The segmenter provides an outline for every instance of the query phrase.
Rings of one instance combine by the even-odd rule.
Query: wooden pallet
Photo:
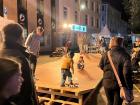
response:
[[[46,100],[47,104],[46,102],[46,105],[53,105],[53,103],[60,103],[62,105],[83,105],[83,94],[89,92],[89,91],[80,92],[76,91],[73,91],[73,89],[63,88],[58,89],[52,88],[42,87],[38,87],[37,91],[38,91],[39,94],[44,94],[43,96],[39,95],[40,96],[39,99],[42,100]]]

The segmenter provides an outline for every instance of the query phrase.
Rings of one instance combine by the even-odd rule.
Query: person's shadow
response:
[[[90,75],[89,74],[86,70],[82,69],[84,70],[79,70],[79,73],[82,75],[86,76],[89,80],[93,80],[92,76]]]
[[[106,103],[103,98],[100,92],[100,91],[102,87],[102,81],[100,81],[100,82],[95,89],[94,89],[89,93],[84,101],[83,105],[106,105]]]

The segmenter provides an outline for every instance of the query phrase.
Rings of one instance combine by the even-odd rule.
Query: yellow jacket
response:
[[[62,64],[61,69],[68,69],[73,68],[73,59],[67,56],[64,56],[63,61],[62,59]]]

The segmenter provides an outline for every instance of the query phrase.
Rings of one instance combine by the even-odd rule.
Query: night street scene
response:
[[[0,105],[140,105],[140,0],[0,0]]]

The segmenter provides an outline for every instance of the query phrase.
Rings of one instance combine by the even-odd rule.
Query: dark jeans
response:
[[[67,77],[68,77],[69,84],[70,83],[72,83],[72,75],[69,69],[61,69],[61,85],[64,85]]]
[[[104,87],[105,91],[107,97],[108,103],[107,105],[122,105],[123,100],[120,98],[120,89],[113,89],[109,88],[105,88]]]
[[[35,75],[35,73],[37,61],[37,57],[35,55],[31,54],[30,55],[30,66],[34,77]],[[34,105],[38,105],[39,102],[36,92],[33,92],[33,98],[37,99],[36,100],[36,102],[34,102]],[[36,91],[36,88],[35,89]]]
[[[37,57],[36,56],[31,54],[30,57],[30,65],[34,76],[36,67],[37,61]]]

